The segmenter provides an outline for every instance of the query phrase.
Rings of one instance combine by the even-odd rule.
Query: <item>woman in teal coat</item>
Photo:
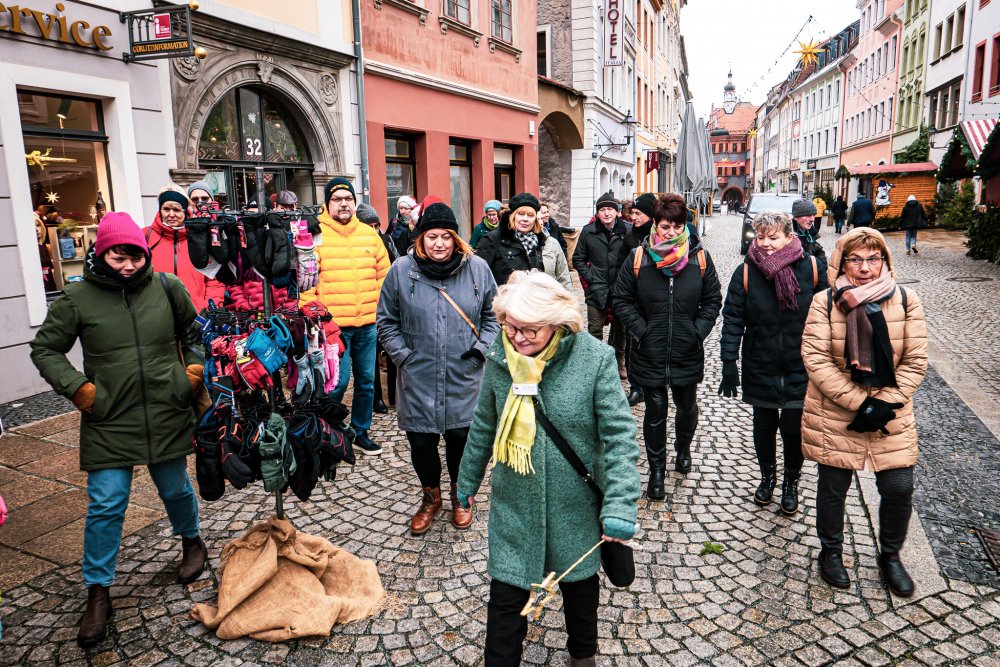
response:
[[[639,454],[635,424],[622,389],[613,349],[586,333],[577,300],[553,278],[537,271],[514,273],[492,303],[503,330],[489,351],[477,404],[459,474],[458,495],[463,506],[472,506],[489,462],[493,458],[488,570],[492,579],[488,606],[485,667],[519,666],[528,621],[519,614],[529,596],[530,586],[554,571],[561,574],[602,538],[622,542],[635,534],[640,482],[636,464]],[[571,665],[594,665],[597,649],[597,624],[599,552],[594,552],[561,581]],[[603,490],[603,503],[577,473],[535,419],[534,397],[557,431],[568,441]]]
[[[183,555],[178,575],[180,583],[194,582],[203,571],[208,552],[199,535],[198,505],[186,469],[186,456],[192,452],[190,437],[195,418],[191,405],[194,386],[200,384],[202,367],[192,352],[185,368],[178,359],[177,332],[186,331],[196,315],[190,297],[177,276],[152,272],[149,249],[142,232],[128,214],[111,212],[101,219],[94,245],[86,255],[84,281],[68,284],[62,295],[51,304],[46,318],[31,344],[31,358],[45,380],[81,411],[80,450],[81,469],[87,472],[88,507],[84,535],[82,575],[88,590],[88,604],[79,629],[78,642],[87,647],[102,641],[111,612],[109,589],[113,582],[134,465],[146,465],[162,499],[175,535],[182,537]],[[83,372],[74,367],[66,356],[78,340],[83,351]]]

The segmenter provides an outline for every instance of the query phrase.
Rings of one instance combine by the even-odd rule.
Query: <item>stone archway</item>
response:
[[[720,200],[724,205],[731,201],[739,205],[744,201],[745,195],[742,189],[734,185],[724,189],[720,196]]]
[[[557,137],[551,133],[547,124],[543,121],[539,126],[538,136],[539,174],[539,200],[549,206],[550,217],[559,224],[566,226],[570,225],[571,202],[572,151],[558,148]]]

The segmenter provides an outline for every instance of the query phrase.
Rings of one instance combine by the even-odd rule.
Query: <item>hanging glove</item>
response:
[[[740,381],[738,365],[736,361],[723,361],[723,378],[719,387],[718,394],[728,398],[737,398]]]
[[[239,456],[239,452],[242,447],[242,427],[238,421],[233,420],[233,425],[220,427],[221,456],[221,463],[224,476],[235,489],[244,489],[252,479],[251,470]]]
[[[328,343],[324,344],[324,356],[326,367],[326,383],[324,387],[324,391],[329,394],[335,389],[339,382],[339,359],[342,347],[336,343]]]
[[[217,423],[210,422],[194,429],[192,433],[192,444],[195,454],[195,465],[196,479],[199,489],[199,493],[203,500],[212,501],[222,498],[225,488],[225,484],[223,472],[220,462],[220,453],[219,428]]]
[[[315,382],[315,378],[310,365],[310,358],[308,354],[303,354],[302,356],[293,358],[295,362],[298,375],[295,392],[300,401],[307,403],[316,392],[317,388]]]
[[[318,278],[319,268],[317,256],[313,249],[306,249],[296,248],[297,260],[297,270],[298,284],[300,293],[306,292],[315,288],[318,283]]]
[[[885,426],[896,417],[895,411],[904,407],[904,403],[890,403],[869,396],[861,405],[853,421],[847,428],[852,431],[863,433],[879,431],[888,436],[889,432]]]
[[[239,373],[243,380],[250,389],[264,390],[273,386],[273,381],[270,374],[260,361],[252,354],[245,357],[241,357],[238,363],[238,367]]]
[[[96,386],[90,382],[84,382],[74,394],[70,400],[79,411],[83,413],[90,414],[94,405],[96,393]]]
[[[327,383],[326,364],[323,349],[317,349],[309,353],[309,362],[315,376],[315,385],[318,391],[325,391],[325,387]]]
[[[485,355],[477,348],[473,347],[461,355],[460,359],[462,360],[473,359],[481,363],[485,361]]]

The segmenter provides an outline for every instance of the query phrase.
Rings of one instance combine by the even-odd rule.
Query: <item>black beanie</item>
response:
[[[615,199],[613,195],[609,193],[605,193],[600,196],[595,205],[595,212],[599,211],[601,208],[608,207],[614,208],[617,212],[621,210],[620,203]]]
[[[454,213],[450,207],[443,203],[433,203],[421,212],[417,229],[418,233],[423,233],[432,229],[445,229],[457,234],[459,229],[456,217]]]
[[[650,218],[653,219],[653,210],[657,200],[656,194],[651,193],[644,193],[637,198],[633,204],[632,208],[640,211]]]
[[[174,202],[180,205],[182,209],[186,211],[190,203],[187,197],[183,194],[177,191],[170,189],[162,191],[158,197],[158,204],[161,208],[165,202]]]
[[[324,187],[324,197],[323,204],[328,205],[331,196],[334,191],[341,190],[347,190],[356,200],[356,194],[353,185],[348,179],[341,177],[330,179]]]
[[[515,195],[508,200],[508,207],[511,212],[515,211],[522,207],[529,207],[535,210],[536,214],[539,211],[541,206],[536,196],[526,192],[524,193],[520,193]]]

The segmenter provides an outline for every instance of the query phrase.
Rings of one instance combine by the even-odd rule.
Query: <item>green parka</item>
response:
[[[148,465],[184,456],[192,452],[190,435],[194,422],[191,387],[178,356],[174,314],[160,278],[147,264],[131,285],[95,272],[93,250],[87,257],[83,281],[66,285],[63,294],[51,304],[46,319],[30,345],[32,362],[55,391],[69,399],[85,382],[92,382],[97,389],[92,412],[82,414],[80,437],[80,463],[83,470]],[[186,331],[196,314],[186,289],[175,275],[165,274],[177,308],[177,330]],[[83,373],[76,369],[66,356],[79,338],[83,353]]]
[[[527,590],[550,571],[560,574],[601,539],[602,521],[610,516],[635,523],[641,482],[636,466],[639,454],[635,422],[622,389],[613,349],[584,332],[566,336],[545,368],[537,397],[546,415],[592,473],[605,495],[602,507],[593,491],[576,473],[538,423],[531,458],[535,473],[522,475],[502,463],[493,468],[490,504],[488,572],[493,579]],[[512,382],[500,335],[489,351],[477,405],[459,472],[458,490],[471,496],[478,491],[489,463],[499,418]],[[598,572],[599,552],[595,552],[564,579],[577,582]]]

